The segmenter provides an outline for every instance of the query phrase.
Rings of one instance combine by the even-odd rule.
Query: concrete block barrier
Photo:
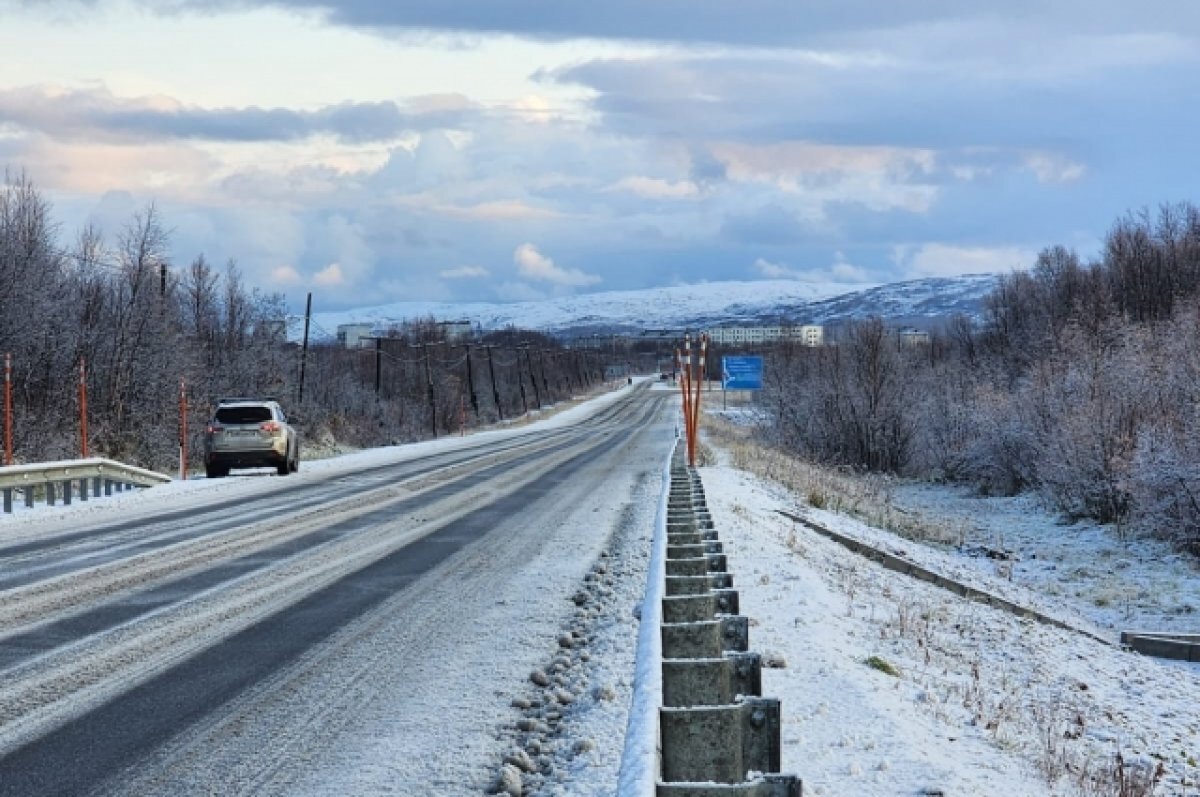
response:
[[[708,540],[692,544],[672,545],[669,540],[666,553],[668,559],[682,559],[703,557],[707,555],[723,553],[723,544],[717,540]]]
[[[671,576],[688,576],[703,575],[708,573],[727,572],[727,561],[724,554],[706,554],[700,557],[685,559],[667,559],[665,563],[666,575]]]
[[[1200,662],[1200,634],[1192,634],[1144,631],[1123,631],[1120,636],[1120,643],[1142,654],[1161,658],[1191,662]]]
[[[762,656],[749,650],[749,618],[740,614],[740,594],[734,589],[727,556],[706,503],[699,474],[685,466],[681,450],[677,450],[672,461],[668,493],[660,506],[659,547],[664,589],[655,592],[655,616],[659,619],[657,653],[662,658],[659,698],[656,796],[665,797],[801,797],[802,786],[797,776],[780,773],[780,701],[762,695]]]
[[[714,706],[733,704],[741,696],[761,696],[761,676],[762,666],[760,654],[753,652],[728,652],[719,658],[667,659],[663,660],[663,706],[669,707]]]
[[[692,623],[715,619],[719,615],[726,614],[737,615],[739,603],[737,590],[721,589],[698,594],[677,596],[667,596],[663,598],[663,622],[669,624]]]
[[[714,528],[712,517],[705,511],[700,511],[689,509],[681,509],[679,510],[667,509],[667,525],[668,527],[681,523],[695,523],[696,526],[702,528]]]
[[[749,621],[747,617],[729,614],[710,621],[671,624],[662,623],[662,658],[711,658],[721,656],[725,651],[742,652],[748,650]]]
[[[780,702],[775,698],[745,697],[731,705],[682,708],[661,708],[660,713],[660,729],[663,746],[662,774],[664,781],[736,783],[744,782],[751,772],[778,772],[780,767]]]
[[[683,529],[676,531],[668,530],[667,537],[667,545],[688,544],[697,544],[709,541],[714,541],[718,539],[717,532],[712,529],[701,530],[696,528],[690,529]]]
[[[665,576],[665,596],[702,594],[710,590],[721,589],[729,589],[733,587],[733,578],[731,574],[725,573],[709,573],[696,576]]]

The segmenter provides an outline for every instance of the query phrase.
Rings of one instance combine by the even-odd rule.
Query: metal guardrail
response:
[[[89,500],[89,491],[92,497],[109,496],[114,492],[141,487],[149,487],[170,482],[171,478],[160,473],[102,458],[85,459],[0,467],[0,493],[5,514],[13,511],[16,493],[21,493],[24,505],[32,509],[39,494],[46,505],[53,506],[61,498],[63,504],[69,505],[77,494],[81,501]]]

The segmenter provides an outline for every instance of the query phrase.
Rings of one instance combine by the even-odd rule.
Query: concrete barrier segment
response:
[[[723,553],[723,546],[721,542],[716,540],[703,541],[698,543],[681,545],[673,544],[668,537],[667,559],[682,559],[703,557],[707,555]]]
[[[668,536],[667,541],[668,545],[677,544],[695,544],[711,540],[716,541],[718,538],[717,532],[712,529],[701,530],[693,526],[689,528],[674,528],[668,527]]]
[[[753,652],[729,652],[718,658],[676,659],[663,659],[663,706],[670,707],[719,706],[732,704],[741,696],[761,696],[761,655]]]
[[[778,772],[780,768],[780,702],[774,698],[746,697],[734,705],[708,707],[660,708],[660,728],[662,739],[662,781],[667,782],[707,782],[734,784],[743,783],[751,772]]]
[[[1160,658],[1189,662],[1200,662],[1200,634],[1183,634],[1123,631],[1120,637],[1120,643],[1139,653]]]
[[[704,575],[708,573],[718,573],[727,572],[727,562],[725,554],[707,554],[701,557],[681,559],[666,559],[666,576],[693,576]]]
[[[747,617],[739,615],[722,615],[713,620],[688,623],[663,623],[661,631],[662,639],[662,655],[664,659],[717,658],[727,651],[745,652],[749,649],[748,638],[749,621]]]
[[[711,573],[693,576],[665,576],[665,594],[669,596],[676,595],[690,595],[701,594],[716,589],[729,589],[733,587],[733,579],[731,574],[725,573]]]
[[[737,614],[739,606],[737,590],[723,589],[699,594],[676,596],[667,596],[663,598],[663,622],[670,624],[701,622],[716,619],[718,615]]]
[[[667,537],[667,546],[684,545],[699,545],[704,541],[698,530],[693,529],[691,530],[668,530]]]

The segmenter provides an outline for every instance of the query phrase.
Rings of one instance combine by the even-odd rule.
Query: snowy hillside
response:
[[[981,298],[995,286],[995,275],[968,275],[949,278],[934,278],[876,286],[804,282],[789,280],[702,283],[633,291],[611,291],[516,303],[460,303],[406,302],[314,314],[312,334],[318,338],[335,336],[339,324],[368,323],[380,329],[413,319],[467,320],[483,331],[514,326],[566,337],[635,332],[646,329],[679,328],[701,329],[726,324],[791,323],[827,323],[875,315],[905,323],[959,313],[977,317]]]

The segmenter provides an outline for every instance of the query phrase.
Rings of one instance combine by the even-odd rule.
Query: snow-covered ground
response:
[[[839,515],[815,509],[778,487],[729,466],[718,451],[719,465],[699,469],[740,596],[742,613],[751,618],[750,645],[775,666],[764,672],[763,693],[783,700],[783,769],[801,775],[807,795],[969,794],[974,795],[1056,795],[1149,794],[1128,787],[1131,780],[1163,770],[1155,795],[1200,795],[1200,715],[1193,709],[1200,694],[1200,666],[1161,661],[1131,653],[1081,634],[1034,623],[883,568],[777,512],[781,509],[905,557],[939,572],[1115,640],[1122,628],[1195,629],[1189,609],[1197,597],[1196,566],[1151,543],[1125,545],[1108,539],[1106,528],[1061,526],[1029,499],[974,499],[945,488],[898,487],[895,504],[964,523],[968,542],[1014,550],[1021,559],[1008,563],[920,545]],[[1119,755],[1128,790],[1120,792]]]
[[[765,655],[764,694],[783,700],[783,770],[801,775],[806,795],[1139,795],[1130,782],[1162,769],[1156,795],[1200,795],[1200,712],[1200,666],[1166,662],[1131,653],[1089,636],[1034,623],[884,569],[778,513],[784,510],[879,547],[1112,640],[1125,628],[1196,631],[1200,596],[1194,563],[1150,542],[1123,543],[1101,526],[1062,526],[1029,499],[979,499],[941,487],[896,486],[894,504],[959,526],[966,544],[1014,551],[1010,563],[910,542],[847,517],[807,507],[801,498],[739,469],[718,449],[717,463],[699,470],[750,628],[750,648]],[[580,588],[588,593],[581,611],[567,612],[532,589],[519,614],[563,617],[559,633],[538,654],[513,657],[514,662],[540,659],[549,686],[538,686],[527,663],[497,669],[488,676],[512,701],[511,714],[489,732],[497,772],[531,766],[549,774],[526,777],[524,795],[615,795],[623,757],[653,749],[654,728],[639,703],[633,659],[640,635],[643,655],[652,636],[634,617],[652,571],[650,529],[655,506],[637,511]],[[0,517],[0,539],[46,532],[46,512],[61,516],[119,505],[121,513],[159,511],[190,491],[253,491],[266,482],[313,478],[471,443],[476,435],[306,462],[298,476],[180,482],[135,494]],[[406,755],[403,734],[336,755],[362,773],[360,794],[414,794],[413,785],[378,777]],[[541,422],[555,425],[573,422],[596,408],[595,402]],[[614,504],[595,516],[597,525],[611,525],[625,508]],[[310,794],[346,779],[305,782]],[[643,661],[637,688],[654,668]],[[522,433],[512,429],[483,433],[502,436]],[[552,699],[556,688],[566,691],[568,700]],[[469,689],[455,698],[470,704]],[[522,636],[522,651],[536,641]],[[613,401],[622,390],[594,401]]]

